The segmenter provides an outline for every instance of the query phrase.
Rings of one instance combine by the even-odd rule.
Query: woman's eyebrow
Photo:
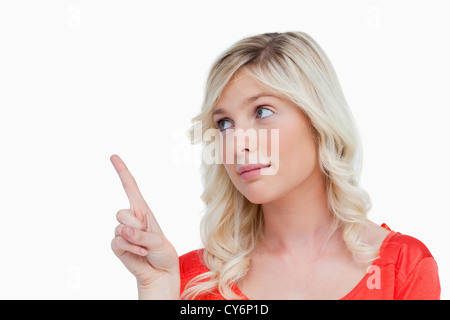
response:
[[[246,99],[245,101],[245,105],[247,105],[252,102],[253,102],[262,97],[269,97],[278,98],[278,97],[272,94],[264,92],[257,95]],[[226,112],[225,110],[221,108],[217,108],[213,113],[212,116],[216,115],[217,114],[226,114]]]

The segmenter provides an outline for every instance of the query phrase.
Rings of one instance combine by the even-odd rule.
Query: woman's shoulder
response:
[[[413,264],[418,262],[423,259],[429,257],[433,257],[430,251],[424,243],[415,237],[405,234],[398,232],[394,232],[390,238],[387,242],[384,254],[386,259],[388,259],[397,264],[400,262],[408,262]]]
[[[370,228],[371,242],[380,248],[380,254],[384,260],[390,260],[391,262],[395,262],[419,260],[426,257],[432,257],[431,253],[424,243],[415,237],[391,230],[384,222],[380,227],[372,222],[372,228]]]
[[[390,269],[395,278],[395,299],[440,299],[440,284],[438,267],[436,262],[430,251],[424,243],[415,237],[397,232],[391,231],[390,235],[385,244],[384,252],[380,252],[380,259],[379,264],[386,267],[386,271]]]
[[[195,276],[195,275],[209,271],[203,262],[203,253],[204,249],[203,248],[197,249],[191,251],[184,254],[179,257],[180,272],[180,276],[183,278]]]
[[[427,246],[417,238],[409,235],[394,231],[391,231],[383,245],[380,249],[380,256],[379,265],[391,265],[395,266],[395,272],[398,277],[408,277],[413,273],[422,268],[425,268],[437,273],[437,266],[433,256]]]

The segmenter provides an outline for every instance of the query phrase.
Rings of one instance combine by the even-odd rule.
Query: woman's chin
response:
[[[252,203],[257,204],[261,204],[266,203],[272,200],[272,199],[266,196],[268,195],[261,191],[256,191],[258,192],[251,192],[243,193],[243,194],[246,198],[246,199]]]

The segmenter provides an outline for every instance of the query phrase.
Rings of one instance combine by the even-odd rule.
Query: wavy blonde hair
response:
[[[325,53],[311,37],[303,32],[276,32],[249,36],[237,42],[219,56],[212,66],[206,80],[204,98],[200,113],[192,119],[193,124],[189,131],[192,144],[203,142],[203,152],[211,149],[211,144],[217,143],[216,138],[212,141],[204,141],[193,133],[197,130],[204,131],[215,128],[212,119],[212,111],[226,85],[238,71],[244,71],[261,83],[297,105],[308,118],[317,148],[321,169],[326,179],[329,210],[333,214],[330,235],[343,226],[343,238],[348,248],[354,254],[376,254],[377,250],[362,241],[363,228],[367,221],[367,214],[372,205],[368,193],[358,186],[360,176],[362,159],[361,144],[355,121],[349,109],[334,69]],[[200,169],[204,188],[201,198],[206,205],[204,215],[201,222],[201,238],[204,245],[203,261],[210,271],[196,277],[187,284],[181,298],[186,299],[195,299],[218,288],[220,293],[227,299],[237,299],[242,298],[234,293],[233,287],[249,270],[250,254],[255,245],[262,237],[264,222],[261,205],[252,203],[236,189],[222,164],[202,162]]]

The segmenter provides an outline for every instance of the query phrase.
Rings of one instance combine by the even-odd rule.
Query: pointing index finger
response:
[[[126,165],[118,155],[113,155],[109,158],[118,174],[131,205],[135,206],[146,205],[146,203],[140,192],[140,191],[134,178],[129,171]]]

